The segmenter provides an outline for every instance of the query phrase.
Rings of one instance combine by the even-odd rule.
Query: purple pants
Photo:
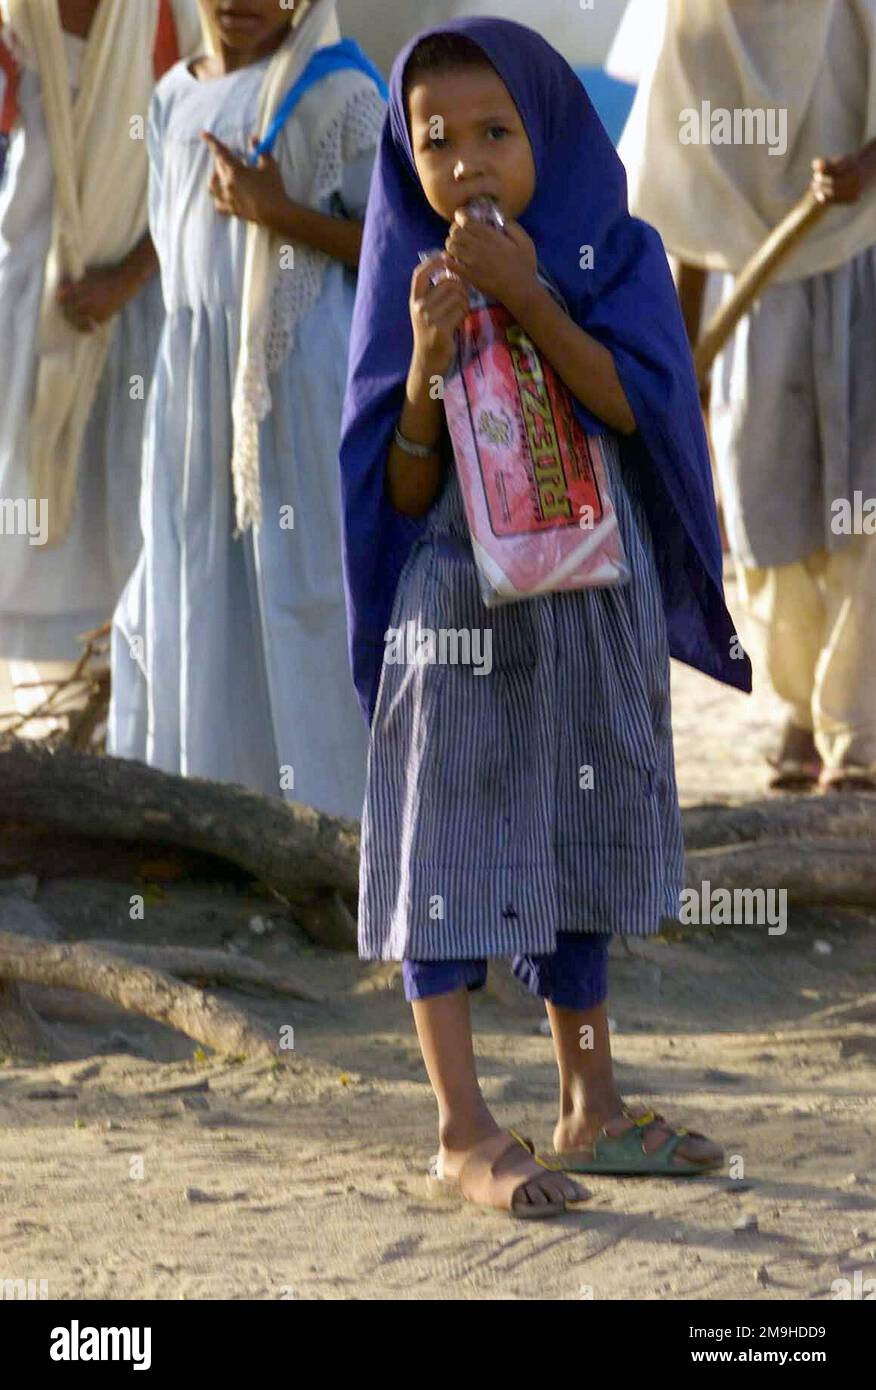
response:
[[[581,1011],[590,1009],[605,1001],[607,990],[607,965],[609,936],[605,934],[559,932],[557,936],[557,950],[551,955],[513,957],[512,973],[534,994],[558,1006]],[[487,978],[487,959],[456,960],[427,962],[406,959],[402,962],[405,997],[410,1002],[466,988],[471,991],[483,988]]]

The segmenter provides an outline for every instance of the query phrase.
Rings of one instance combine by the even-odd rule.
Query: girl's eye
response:
[[[499,125],[489,127],[488,134],[491,139],[500,140],[506,135],[510,133],[507,128]]]
[[[439,137],[430,137],[429,148],[435,150],[442,150],[446,148],[448,144],[447,138]]]

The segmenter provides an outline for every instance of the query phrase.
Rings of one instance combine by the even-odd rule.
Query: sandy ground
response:
[[[712,1180],[592,1179],[588,1208],[550,1223],[522,1223],[425,1195],[424,1171],[434,1146],[434,1110],[395,967],[372,967],[315,949],[269,905],[233,885],[211,892],[178,882],[151,893],[143,937],[236,946],[294,969],[325,1004],[245,999],[263,1019],[295,1026],[292,1069],[195,1059],[189,1040],[124,1015],[102,1030],[58,1023],[53,1031],[75,1060],[29,1068],[0,1065],[0,1278],[47,1280],[49,1298],[268,1299],[827,1299],[836,1278],[876,1275],[876,921],[857,914],[793,913],[787,935],[769,937],[762,928],[692,930],[614,951],[611,998],[615,1055],[623,1091],[722,1141],[733,1167]],[[761,747],[773,726],[775,708],[762,691],[751,701],[679,667],[673,672],[680,792],[686,804],[718,795],[756,796],[762,785]],[[556,1103],[555,1072],[539,1009],[501,970],[473,1006],[484,1091],[500,1118],[549,1148]],[[75,883],[41,883],[36,898],[72,935],[128,934],[127,883],[107,884],[84,922]],[[254,936],[247,924],[255,914],[272,916],[271,931]]]

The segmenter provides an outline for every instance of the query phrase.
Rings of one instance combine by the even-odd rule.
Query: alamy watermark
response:
[[[876,1278],[871,1277],[865,1279],[863,1270],[857,1269],[852,1272],[852,1278],[838,1278],[833,1280],[831,1286],[831,1299],[838,1301],[865,1301],[876,1300]]]
[[[48,499],[20,498],[0,498],[0,536],[26,536],[31,546],[43,546],[47,543],[48,533]]]
[[[403,628],[389,628],[385,635],[386,651],[385,660],[388,665],[464,665],[474,667],[476,675],[486,675],[492,671],[492,629],[440,629],[422,628],[414,620],[408,620]]]
[[[686,145],[756,145],[767,146],[769,155],[785,155],[788,147],[788,113],[786,108],[736,108],[732,110],[713,106],[705,99],[699,109],[692,107],[685,108],[679,112],[679,143]]]
[[[831,531],[836,535],[876,535],[876,497],[866,498],[861,490],[855,490],[851,498],[842,497],[834,499],[831,503]]]
[[[58,1326],[52,1329],[49,1356],[54,1361],[96,1361],[131,1362],[135,1371],[151,1369],[151,1327],[111,1327],[81,1326],[79,1320],[73,1319],[68,1326]]]
[[[49,1287],[47,1279],[23,1278],[0,1278],[0,1301],[34,1301],[47,1300],[49,1296]]]
[[[787,889],[712,889],[710,881],[704,879],[698,888],[687,888],[682,891],[679,919],[684,925],[747,925],[768,926],[768,935],[784,935],[787,930]]]

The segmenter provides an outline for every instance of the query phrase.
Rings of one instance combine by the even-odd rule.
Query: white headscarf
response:
[[[57,291],[63,279],[79,280],[89,266],[116,263],[131,251],[147,230],[148,163],[144,128],[154,84],[153,55],[159,0],[100,0],[86,43],[78,93],[73,100],[57,0],[0,0],[0,12],[16,55],[27,66],[38,70],[54,178],[53,220],[37,340],[36,382],[30,425],[30,468],[33,496],[48,499],[48,542],[58,544],[68,531],[77,493],[78,462],[86,427],[115,326],[114,319],[83,335],[69,324],[57,301]],[[175,9],[195,15],[191,0],[175,0]]]
[[[856,152],[876,134],[876,0],[659,0],[666,12],[662,39],[644,76],[619,150],[629,173],[631,211],[657,226],[672,255],[700,268],[737,273],[809,186],[812,159]],[[833,207],[775,275],[778,281],[789,281],[833,270],[876,242],[876,197],[871,190],[858,204]],[[681,143],[682,112],[701,112],[705,100],[713,111],[777,110],[787,112],[787,150],[772,154],[766,144]],[[616,51],[612,59],[614,71],[624,66],[624,54]]]

